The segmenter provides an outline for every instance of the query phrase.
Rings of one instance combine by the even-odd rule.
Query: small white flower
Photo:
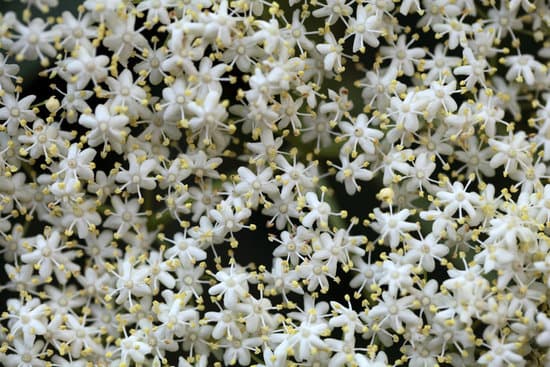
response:
[[[216,296],[223,296],[224,307],[233,308],[241,301],[245,300],[248,294],[248,280],[251,276],[243,269],[240,270],[233,267],[223,269],[214,274],[215,278],[219,283],[213,286],[209,290],[209,294]]]
[[[418,229],[418,223],[405,222],[410,215],[410,210],[404,209],[395,214],[389,213],[383,213],[379,208],[375,208],[372,215],[372,219],[376,221],[371,223],[371,227],[380,234],[378,242],[381,243],[387,244],[392,248],[396,248],[407,233]]]
[[[118,182],[123,184],[118,188],[120,191],[125,190],[131,193],[137,193],[141,201],[141,189],[152,190],[156,187],[156,182],[154,177],[149,177],[150,173],[159,165],[155,159],[145,159],[145,157],[141,155],[139,157],[134,153],[129,153],[128,155],[129,169],[124,169],[117,173],[115,179]]]
[[[60,247],[61,237],[59,231],[53,230],[48,236],[38,235],[30,240],[33,250],[20,256],[23,262],[32,264],[39,272],[40,277],[44,280],[48,279],[53,272],[60,283],[65,284],[72,273],[78,271],[80,267],[71,261],[76,257],[76,252],[72,251],[62,251],[68,247],[62,243]]]
[[[474,192],[466,192],[468,185],[464,186],[461,182],[455,181],[450,188],[450,192],[441,191],[437,193],[437,197],[441,203],[445,205],[445,214],[452,215],[458,211],[459,218],[463,218],[463,212],[467,213],[470,218],[474,218],[476,215],[476,211],[474,207],[479,204],[479,195]]]
[[[78,51],[75,57],[66,59],[66,67],[68,72],[72,75],[70,80],[74,80],[75,86],[77,90],[84,89],[91,80],[95,86],[107,79],[109,59],[106,55],[96,55],[96,49],[92,47],[88,47],[82,46]]]
[[[31,122],[36,119],[36,115],[30,106],[36,98],[36,95],[29,95],[19,100],[19,95],[15,96],[10,93],[4,93],[2,96],[2,102],[3,106],[0,110],[0,120],[2,120],[2,126],[6,128],[8,133],[13,136],[19,127],[20,121]]]
[[[81,115],[78,123],[91,130],[87,136],[87,142],[92,148],[100,145],[104,145],[103,152],[108,152],[111,148],[120,155],[123,151],[123,145],[130,130],[127,126],[129,120],[127,116],[122,114],[111,114],[107,106],[99,104],[95,109],[95,113],[85,114]]]
[[[47,323],[48,308],[46,304],[42,304],[38,298],[33,298],[24,303],[16,299],[12,298],[7,301],[7,317],[11,320],[9,329],[12,335],[18,335],[21,331],[23,338],[22,342],[27,346],[29,346],[36,342],[36,335],[44,335],[47,331],[46,325]]]

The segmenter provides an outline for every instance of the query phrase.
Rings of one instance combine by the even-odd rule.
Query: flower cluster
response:
[[[23,0],[25,10],[0,12],[0,249],[1,265],[0,364],[9,367],[83,366],[356,366],[550,366],[550,72],[550,0],[291,0],[283,4],[267,0],[85,0],[74,12],[58,10],[58,0]],[[40,67],[38,79],[28,73]]]

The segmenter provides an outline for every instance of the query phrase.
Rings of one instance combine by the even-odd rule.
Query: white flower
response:
[[[287,198],[293,195],[294,190],[301,195],[304,195],[306,191],[314,188],[317,181],[317,162],[312,162],[307,166],[297,160],[295,156],[292,159],[292,164],[288,162],[286,158],[282,155],[276,155],[275,160],[279,169],[285,173],[275,177],[277,182],[282,183],[281,194],[282,198]]]
[[[54,30],[46,30],[49,24],[39,17],[33,19],[26,25],[16,22],[14,27],[18,34],[18,40],[11,45],[10,51],[16,54],[18,59],[22,60],[23,59],[32,60],[39,58],[44,65],[48,65],[47,57],[54,57],[57,53],[52,44],[58,33]]]
[[[173,240],[166,238],[163,239],[173,244],[173,246],[169,247],[165,252],[165,257],[169,259],[173,258],[177,256],[183,265],[190,265],[194,264],[198,261],[206,260],[207,254],[200,246],[200,243],[194,239],[188,237],[183,233],[178,232],[174,236]]]
[[[388,132],[388,138],[392,143],[398,140],[402,143],[406,133],[415,133],[420,127],[419,115],[422,116],[427,100],[419,99],[417,93],[413,91],[408,91],[405,95],[404,99],[397,97],[392,97],[390,101],[389,115],[395,123],[395,127]]]
[[[79,238],[82,239],[89,237],[96,231],[96,227],[101,224],[101,218],[97,210],[97,203],[93,200],[84,200],[86,201],[76,204],[66,204],[62,205],[63,217],[61,220],[62,225],[66,228],[65,233],[67,235],[72,235],[73,230],[76,226],[77,233]]]
[[[92,44],[90,40],[97,36],[97,28],[92,25],[92,13],[79,13],[79,14],[77,19],[70,11],[64,11],[61,15],[61,22],[53,27],[61,36],[61,45],[67,50],[72,51],[77,47],[83,47],[87,49],[92,49]]]
[[[427,116],[424,117],[431,122],[439,114],[448,114],[457,110],[457,102],[450,96],[457,92],[456,87],[456,82],[452,81],[447,84],[444,84],[439,81],[433,81],[430,85],[429,89],[419,92],[417,96],[419,98],[425,98],[427,103],[426,108]]]
[[[64,338],[60,339],[67,342],[70,346],[70,353],[73,358],[79,358],[83,353],[92,352],[92,351],[97,353],[103,349],[94,339],[100,332],[98,328],[86,325],[86,318],[80,319],[71,314],[67,314],[65,324],[67,327],[68,335],[64,335]]]
[[[347,307],[339,303],[334,301],[330,302],[331,307],[336,314],[329,321],[329,325],[334,328],[335,327],[341,327],[346,335],[345,339],[352,338],[355,333],[362,333],[366,330],[366,326],[359,316],[359,313],[352,307],[349,296],[345,298],[347,302]]]
[[[255,337],[252,335],[245,334],[239,339],[232,339],[226,347],[223,357],[224,363],[227,365],[233,365],[238,362],[241,366],[250,365],[251,359],[251,352],[256,351],[259,346],[262,345],[262,339],[259,337]]]
[[[543,330],[536,338],[537,343],[542,346],[550,346],[550,319],[544,314],[539,313],[537,316],[537,320],[539,327]]]
[[[492,139],[489,139],[489,144],[496,152],[490,160],[490,167],[495,168],[504,165],[504,174],[505,178],[509,174],[515,174],[518,170],[530,165],[531,159],[530,147],[525,132],[521,131],[517,133],[510,133],[506,136]]]
[[[91,80],[96,86],[107,79],[109,59],[106,55],[96,55],[96,49],[92,47],[88,47],[82,46],[78,51],[75,57],[66,59],[66,67],[68,72],[72,74],[71,78],[77,90],[84,89]],[[72,88],[70,83],[67,88]]]
[[[70,134],[60,128],[60,124],[56,123],[47,124],[41,118],[34,121],[32,127],[32,131],[28,126],[26,135],[18,135],[18,139],[23,145],[20,150],[20,154],[26,155],[28,153],[31,158],[37,158],[44,156],[47,162],[51,162],[51,159],[60,155],[68,154],[66,144],[71,138]]]
[[[411,237],[406,240],[408,248],[405,256],[407,260],[418,263],[424,270],[430,272],[435,269],[435,263],[434,259],[440,260],[449,252],[449,248],[445,245],[437,243],[435,236],[431,233],[427,236],[420,240]]]
[[[466,89],[470,90],[479,83],[484,87],[486,87],[485,77],[485,73],[490,71],[489,65],[486,59],[482,58],[478,59],[470,48],[465,48],[463,51],[463,56],[466,62],[465,66],[459,66],[454,68],[453,73],[456,75],[465,75],[466,77],[463,83]]]
[[[357,184],[356,180],[368,181],[372,179],[374,175],[370,170],[366,169],[369,163],[365,154],[359,154],[351,163],[347,156],[343,155],[339,156],[342,163],[341,167],[333,165],[339,169],[336,175],[336,181],[344,183],[346,191],[349,195],[353,195],[357,191],[361,191],[361,187]]]
[[[61,236],[58,231],[54,230],[45,237],[40,234],[30,240],[33,250],[20,256],[23,262],[32,264],[39,272],[40,277],[44,280],[48,279],[53,272],[60,283],[65,285],[72,273],[79,270],[80,266],[70,261],[77,256],[74,251],[63,251],[67,246],[63,244],[60,247]]]
[[[15,87],[13,83],[17,78],[20,69],[18,65],[14,64],[8,64],[8,58],[1,54],[0,55],[0,90],[4,90],[5,92],[12,93],[15,91]]]
[[[337,265],[341,264],[345,270],[351,263],[351,256],[354,255],[360,256],[364,254],[364,250],[358,246],[367,242],[366,237],[357,236],[353,237],[349,236],[349,233],[342,229],[340,229],[332,236],[325,232],[321,233],[318,239],[314,238],[312,241],[312,246],[314,251],[312,259],[327,261],[325,263],[328,273],[335,274],[337,270]]]
[[[440,38],[444,35],[448,35],[448,45],[449,49],[454,50],[457,46],[466,47],[467,35],[471,35],[472,31],[470,24],[464,22],[465,15],[459,19],[455,17],[449,18],[444,18],[443,22],[434,24],[431,28],[436,32],[436,37]]]
[[[476,361],[482,365],[486,365],[490,367],[497,367],[506,364],[510,365],[511,364],[520,367],[525,365],[525,360],[520,354],[516,353],[517,348],[517,344],[512,342],[508,343],[504,343],[504,341],[499,341],[495,336],[490,342],[489,349],[486,353],[482,354],[480,358]]]
[[[407,43],[406,42],[406,35],[400,35],[396,43],[390,46],[384,46],[380,48],[380,52],[385,59],[390,59],[391,63],[389,69],[396,73],[403,72],[405,75],[409,76],[413,75],[415,69],[414,64],[419,62],[425,56],[425,52],[423,49],[418,47],[414,48],[409,47],[415,42],[414,38]]]
[[[162,296],[165,302],[158,303],[158,307],[155,311],[162,325],[166,327],[167,331],[167,339],[170,340],[173,336],[182,337],[185,333],[186,327],[190,325],[198,320],[198,311],[187,303],[189,297],[184,293],[175,293],[169,289],[162,292]]]
[[[383,261],[380,267],[378,285],[388,285],[388,292],[393,295],[397,295],[402,290],[408,291],[413,285],[412,273],[413,271],[413,266],[405,257],[395,253],[391,253],[388,259]]]
[[[141,189],[152,190],[156,187],[156,183],[155,178],[148,176],[152,171],[157,168],[158,162],[154,159],[145,159],[146,157],[142,155],[138,156],[134,153],[129,153],[128,156],[129,168],[122,170],[116,174],[115,180],[123,184],[118,188],[120,191],[125,190],[131,193],[137,193],[141,201]]]
[[[170,18],[168,12],[168,8],[174,4],[169,0],[145,0],[136,5],[136,10],[141,11],[145,11],[147,14],[146,22],[156,23],[159,22],[163,24],[170,24]]]
[[[22,342],[27,346],[32,345],[36,340],[36,335],[43,335],[47,332],[46,323],[47,325],[48,308],[46,304],[42,304],[38,298],[33,298],[24,303],[16,299],[12,298],[7,301],[7,316],[10,320],[9,327],[11,335],[17,335],[21,331],[23,338]]]
[[[378,47],[379,43],[378,38],[381,34],[381,26],[379,18],[372,13],[368,13],[366,6],[358,5],[356,11],[356,17],[350,19],[349,28],[351,32],[350,34],[354,36],[353,49],[352,49],[354,53],[358,51],[365,52],[364,42],[365,42],[372,47]]]
[[[382,300],[379,301],[377,305],[370,309],[367,316],[370,321],[382,328],[390,328],[399,333],[404,332],[404,323],[408,328],[421,325],[421,319],[410,310],[410,306],[413,300],[413,296],[406,296],[398,298],[394,295],[388,292],[382,292]]]
[[[147,48],[143,51],[142,61],[138,63],[134,66],[133,70],[140,75],[147,75],[149,80],[153,85],[157,85],[161,83],[163,79],[166,75],[161,68],[162,64],[167,56],[166,51],[162,48],[158,48],[154,47],[153,49]]]
[[[270,295],[282,294],[284,300],[287,301],[287,291],[291,291],[298,294],[304,294],[304,290],[298,281],[299,277],[300,276],[296,270],[289,269],[287,264],[280,258],[274,258],[271,271],[264,274],[265,278],[266,288],[265,294]]]
[[[328,228],[328,221],[329,215],[337,215],[337,213],[333,213],[329,204],[324,201],[325,195],[325,191],[323,191],[320,200],[316,193],[312,192],[307,192],[305,196],[306,203],[309,211],[301,220],[302,224],[306,227],[311,228],[315,222],[319,227],[323,229]]]
[[[189,103],[186,107],[194,116],[188,122],[190,128],[194,131],[200,131],[200,141],[207,145],[211,144],[213,142],[217,145],[226,146],[222,143],[226,137],[225,131],[232,131],[230,126],[226,125],[227,113],[223,103],[220,103],[220,94],[215,91],[209,91],[207,95],[200,102],[200,104],[196,101]]]
[[[97,152],[93,149],[89,148],[82,150],[81,149],[78,144],[72,144],[68,149],[66,157],[59,162],[59,169],[56,174],[64,173],[66,178],[70,177],[74,179],[93,180],[94,176],[93,169],[95,166],[92,162]]]
[[[111,148],[120,155],[123,151],[123,145],[130,130],[127,126],[129,120],[127,116],[122,114],[111,114],[107,106],[99,104],[95,109],[95,113],[84,114],[80,116],[78,123],[91,130],[87,136],[87,142],[91,147],[95,147],[104,144],[103,152],[108,152]]]
[[[327,0],[326,4],[317,4],[319,5],[323,5],[319,8],[314,10],[312,13],[313,16],[319,18],[326,18],[325,22],[331,25],[335,24],[339,19],[344,19],[352,14],[353,8],[349,5],[351,2],[344,0]]]
[[[127,363],[133,361],[139,364],[143,363],[145,360],[145,356],[150,353],[152,349],[150,345],[144,339],[144,338],[137,334],[135,334],[120,339],[120,347],[118,348],[120,351],[120,357],[122,362]]]
[[[276,309],[268,298],[262,298],[256,299],[252,297],[247,297],[244,302],[236,305],[236,309],[244,314],[244,318],[247,332],[251,333],[255,333],[262,329],[268,328],[271,329],[276,325],[276,316],[269,312]]]
[[[272,169],[268,167],[263,170],[256,175],[246,167],[239,167],[238,171],[241,181],[236,185],[235,189],[237,193],[244,194],[247,199],[246,201],[247,207],[257,207],[259,202],[264,200],[264,193],[269,194],[274,194],[278,191],[276,186],[272,179],[273,173]]]
[[[437,44],[433,52],[434,53],[428,52],[431,57],[430,59],[425,59],[423,65],[424,70],[429,70],[426,76],[425,82],[426,86],[435,81],[445,81],[454,80],[452,73],[454,67],[460,64],[461,58],[447,55],[446,49],[442,44]]]
[[[296,333],[292,335],[286,340],[283,343],[294,350],[294,355],[297,361],[300,362],[310,358],[313,350],[323,349],[326,348],[326,343],[320,336],[325,333],[327,329],[327,325],[322,322],[316,322],[304,321],[297,328]]]
[[[362,354],[355,354],[355,358],[358,365],[358,367],[383,367],[387,366],[388,362],[387,355],[382,351],[381,351],[377,353],[375,358],[367,358],[367,356]]]
[[[345,121],[339,123],[340,128],[344,134],[340,135],[343,138],[349,138],[342,148],[343,152],[351,153],[353,158],[357,153],[357,146],[359,145],[364,152],[368,154],[374,154],[376,145],[378,142],[384,135],[382,131],[375,129],[369,127],[375,119],[374,117],[367,119],[366,114],[359,114],[353,123]]]
[[[300,16],[300,10],[296,9],[292,15],[292,21],[287,28],[283,30],[283,34],[288,34],[285,41],[289,42],[293,45],[296,44],[299,48],[302,54],[304,53],[304,49],[311,50],[315,47],[313,43],[307,36],[308,31],[304,25],[305,19]]]
[[[404,221],[411,215],[410,210],[404,209],[395,214],[389,213],[383,213],[379,208],[375,208],[371,217],[371,218],[376,221],[371,223],[371,227],[380,234],[378,241],[381,244],[387,244],[392,248],[396,248],[402,240],[407,234],[407,233],[418,229],[418,224]]]
[[[337,73],[342,73],[345,69],[342,63],[343,51],[343,47],[331,32],[325,33],[324,39],[326,43],[318,44],[316,48],[324,57],[323,62],[324,68],[327,72],[333,70]]]
[[[482,148],[484,144],[475,136],[471,136],[465,143],[464,150],[454,152],[458,160],[464,163],[458,172],[463,172],[468,178],[473,172],[477,178],[487,177],[492,177],[495,175],[495,171],[490,162],[491,158],[493,157],[493,153],[491,147]]]
[[[37,97],[34,95],[29,95],[19,100],[19,95],[15,96],[10,93],[4,93],[2,96],[2,102],[3,106],[0,110],[0,120],[3,120],[2,126],[6,128],[8,133],[13,136],[16,133],[21,121],[30,122],[34,121],[36,119],[36,115],[30,106]]]
[[[245,300],[248,294],[248,280],[251,276],[243,269],[236,269],[233,265],[232,267],[223,269],[214,274],[215,278],[219,283],[213,286],[209,290],[209,294],[220,297],[223,296],[224,307],[233,308],[241,301]]]
[[[119,196],[112,196],[111,201],[114,211],[107,211],[108,217],[103,224],[106,228],[116,229],[115,238],[125,235],[130,229],[134,229],[135,232],[139,234],[145,225],[145,218],[142,218],[146,213],[138,213],[140,206],[138,199],[126,200],[124,203]]]
[[[41,367],[46,366],[46,362],[43,360],[44,356],[43,350],[44,348],[44,343],[41,339],[34,342],[26,342],[16,337],[12,342],[14,347],[10,348],[16,353],[7,354],[5,357],[5,362],[7,367]]]
[[[437,193],[437,197],[441,203],[445,205],[445,214],[452,215],[458,211],[459,218],[463,218],[463,210],[470,218],[474,218],[476,215],[476,211],[474,207],[479,204],[479,195],[474,192],[466,192],[468,185],[464,186],[461,182],[455,181],[450,188],[450,192],[441,191]]]
[[[103,44],[117,57],[119,62],[125,67],[132,52],[135,48],[141,50],[147,47],[148,41],[140,31],[135,29],[136,16],[130,13],[123,18],[117,16],[109,17],[108,20],[112,32],[103,39]]]
[[[231,44],[234,32],[232,32],[239,17],[229,13],[229,2],[226,0],[221,0],[216,8],[214,12],[209,12],[208,14],[200,13],[202,15],[201,20],[204,27],[203,35],[207,40],[214,41],[221,46],[227,46]]]
[[[407,179],[406,189],[410,191],[417,189],[421,191],[427,189],[430,193],[433,188],[433,183],[437,181],[430,178],[436,168],[436,163],[430,158],[429,153],[423,152],[416,156],[415,160],[414,165],[410,170],[410,175],[401,177],[402,180]]]
[[[251,216],[251,209],[245,208],[231,205],[233,204],[229,201],[223,201],[217,205],[215,209],[210,210],[208,214],[216,223],[214,230],[214,235],[223,238],[228,234],[231,234],[232,241],[232,245],[235,240],[232,233],[240,231],[245,225],[242,223]]]
[[[216,323],[211,332],[211,336],[215,339],[220,339],[224,337],[231,338],[240,338],[242,334],[240,327],[242,325],[239,321],[239,315],[237,312],[230,309],[225,309],[217,312],[211,311],[205,313],[205,320]]]
[[[519,55],[517,56],[507,56],[505,59],[505,64],[510,67],[506,75],[506,80],[514,80],[518,82],[524,82],[528,85],[533,85],[535,82],[535,71],[543,71],[547,68],[542,64],[534,59],[532,55]]]
[[[127,116],[134,118],[138,116],[142,116],[146,114],[143,104],[147,101],[147,95],[144,89],[138,85],[139,79],[134,82],[132,72],[125,68],[116,78],[108,77],[105,82],[109,87],[109,91],[106,95],[110,97],[109,103],[110,101],[111,110],[116,110],[124,111]]]
[[[105,298],[108,302],[114,294],[119,293],[115,301],[118,304],[128,304],[130,309],[134,305],[132,297],[140,298],[141,297],[152,294],[152,290],[147,279],[150,273],[150,269],[148,267],[135,264],[128,256],[122,259],[118,259],[118,272],[111,271],[116,277],[116,288],[109,293]]]

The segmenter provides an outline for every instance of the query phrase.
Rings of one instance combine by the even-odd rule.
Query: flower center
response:
[[[130,222],[132,219],[132,213],[127,211],[125,211],[122,215],[122,219],[126,222]]]
[[[83,30],[79,27],[78,27],[73,30],[73,34],[74,38],[79,38],[83,37]]]
[[[34,45],[38,43],[39,41],[39,37],[35,33],[31,33],[28,38],[28,41],[29,43]]]
[[[158,58],[157,57],[153,57],[150,63],[151,67],[154,68],[158,68],[160,66],[160,62]]]
[[[21,356],[21,361],[25,363],[30,363],[32,360],[33,359],[32,355],[28,353],[24,353],[22,357]]]
[[[124,34],[122,38],[123,42],[128,43],[132,43],[132,40],[133,38],[131,33],[128,32]]]

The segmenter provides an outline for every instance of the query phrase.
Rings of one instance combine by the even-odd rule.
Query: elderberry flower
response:
[[[58,231],[54,230],[45,236],[41,235],[29,239],[27,245],[30,251],[21,255],[21,260],[26,263],[30,263],[37,269],[42,280],[48,279],[53,272],[60,283],[65,284],[68,280],[73,272],[76,272],[80,267],[71,261],[77,254],[73,251],[61,251],[68,247],[62,243],[60,247],[61,236]]]
[[[30,122],[34,121],[36,119],[36,115],[30,106],[37,97],[33,95],[29,95],[19,100],[19,94],[15,96],[10,93],[5,93],[1,95],[3,108],[0,108],[0,120],[2,120],[2,126],[7,129],[7,133],[13,136],[16,133],[21,121]]]
[[[0,12],[0,218],[1,294],[7,307],[0,315],[0,365],[13,367],[86,366],[302,366],[501,366],[550,365],[547,297],[550,280],[550,191],[548,162],[550,158],[550,48],[546,36],[550,10],[543,0],[476,1],[470,0],[313,0],[278,2],[267,0],[84,0],[71,12],[58,0],[23,0],[19,10]]]
[[[96,55],[96,48],[81,46],[75,56],[66,60],[66,67],[68,72],[72,75],[70,79],[74,84],[78,90],[84,89],[91,80],[95,86],[107,79],[109,58],[104,55]],[[68,84],[68,88],[70,88],[71,84]]]
[[[404,221],[410,216],[410,212],[408,209],[404,209],[395,214],[389,213],[383,213],[379,208],[375,208],[371,218],[376,221],[371,223],[371,225],[375,231],[377,231],[380,235],[378,240],[380,244],[384,243],[395,249],[402,239],[407,233],[418,229],[418,224]]]
[[[31,60],[39,58],[42,64],[48,66],[48,61],[47,57],[53,57],[56,55],[56,51],[52,44],[58,33],[54,30],[46,30],[48,23],[41,18],[33,18],[27,26],[19,22],[15,22],[15,30],[18,34],[17,40],[10,46],[10,51],[17,54],[17,59],[20,61],[24,59]]]
[[[219,297],[223,296],[224,307],[231,308],[237,305],[238,302],[246,299],[248,292],[248,279],[250,276],[246,271],[238,269],[233,266],[231,268],[220,270],[213,276],[220,282],[209,289],[209,294],[214,295]]]
[[[112,114],[106,106],[99,104],[95,109],[93,114],[89,113],[82,114],[79,119],[79,123],[90,130],[87,136],[87,142],[92,148],[103,144],[103,153],[112,150],[119,154],[123,152],[123,144],[130,130],[126,126],[129,121],[127,116],[120,114]]]

